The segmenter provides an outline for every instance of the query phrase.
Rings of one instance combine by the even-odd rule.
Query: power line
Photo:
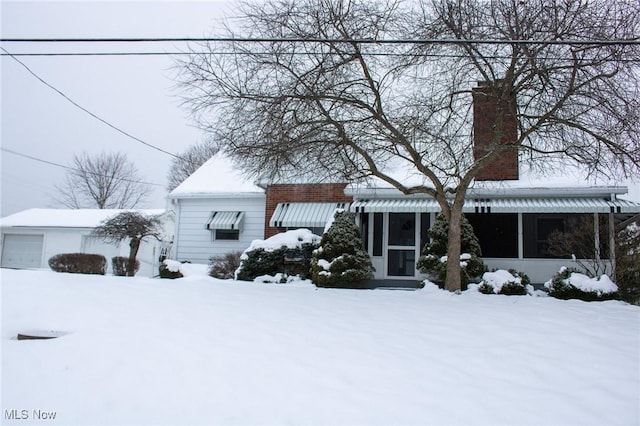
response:
[[[142,52],[121,52],[45,52],[23,53],[0,53],[0,57],[4,56],[17,57],[69,57],[116,56],[169,56],[192,55],[232,56],[237,55],[242,56],[246,55],[261,56],[273,55],[273,52],[266,52],[256,51],[250,52],[210,51],[206,52],[202,51],[188,51]],[[384,57],[402,56],[440,58],[479,58],[481,56],[465,54],[452,54],[418,53],[414,52],[410,53],[402,52],[398,53],[390,52],[364,52],[360,52],[363,56]],[[513,59],[508,55],[482,55],[482,58],[489,59]],[[617,58],[611,60],[617,62],[636,62],[640,61],[639,59],[631,59]],[[312,52],[291,52],[291,55],[302,56],[309,56],[317,53]],[[545,60],[573,60],[573,58],[561,57],[544,57]],[[340,55],[336,52],[326,52],[330,55]]]
[[[85,172],[76,168],[45,160],[26,154],[15,151],[4,147],[0,147],[0,151],[1,150],[8,153],[26,158],[35,161],[69,170],[79,173]],[[164,185],[159,184],[155,183],[135,180],[104,175],[97,173],[88,171],[86,172],[95,176],[111,178],[118,180],[134,183],[138,183],[156,186],[164,187]]]
[[[182,158],[172,153],[147,142],[139,138],[134,136],[110,123],[100,117],[82,106],[73,100],[64,93],[40,77],[25,64],[1,46],[0,49],[21,65],[23,67],[33,76],[48,87],[53,90],[75,106],[99,121],[120,133],[148,147],[178,159],[184,160]]]
[[[360,39],[344,39],[309,37],[259,37],[255,38],[251,37],[160,37],[158,38],[1,38],[0,42],[15,43],[154,43],[177,42],[200,42],[223,43],[231,42],[244,43],[266,43],[279,42],[310,43],[346,43],[369,44],[507,44],[530,45],[542,44],[551,45],[640,45],[640,38],[628,39],[600,40],[577,39],[563,40],[536,40],[516,39],[512,40],[490,39],[372,39],[368,38]]]

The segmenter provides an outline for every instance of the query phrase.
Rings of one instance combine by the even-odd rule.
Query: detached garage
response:
[[[124,210],[90,209],[30,209],[0,219],[1,240],[0,263],[1,268],[34,269],[43,268],[48,269],[48,259],[57,254],[79,252],[103,254],[107,259],[110,274],[112,256],[127,256],[129,251],[128,240],[118,245],[110,244],[91,236],[91,231],[104,220],[116,215]],[[159,252],[164,243],[149,241],[141,246],[138,258],[141,264],[138,275],[151,276],[157,274]],[[142,214],[153,215],[164,214],[165,219],[170,218],[164,209],[155,209],[151,210],[139,210]],[[167,225],[171,230],[174,224],[170,220]]]

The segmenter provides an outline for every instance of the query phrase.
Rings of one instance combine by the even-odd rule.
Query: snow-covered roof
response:
[[[148,215],[159,215],[165,213],[166,209],[135,209],[131,210],[109,209],[58,209],[32,208],[5,217],[0,219],[0,226],[5,227],[49,227],[72,228],[93,228],[99,225],[103,221],[125,211],[136,211]]]
[[[486,181],[478,181],[473,183],[468,194],[473,196],[522,197],[562,197],[609,196],[613,194],[620,196],[629,195],[625,198],[638,202],[636,193],[640,183],[632,180],[621,181],[602,179],[588,179],[578,170],[568,170],[566,167],[556,173],[541,174],[520,165],[520,178],[516,180]],[[356,196],[369,196],[386,198],[398,196],[402,194],[388,183],[377,178],[373,178],[368,181],[350,184],[345,193]],[[423,185],[429,187],[433,187],[427,178],[416,171],[401,169],[390,172],[392,177],[406,185],[411,186]],[[424,196],[417,193],[416,197]],[[630,192],[627,185],[631,186]]]
[[[253,183],[248,181],[241,171],[234,167],[232,161],[222,153],[218,152],[191,175],[170,193],[169,198],[176,198],[206,196],[225,195],[229,196],[236,195],[250,196],[252,194],[264,196],[264,191]]]

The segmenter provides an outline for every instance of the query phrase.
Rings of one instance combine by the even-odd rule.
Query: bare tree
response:
[[[170,192],[179,185],[196,170],[214,155],[218,152],[218,147],[212,141],[208,140],[193,145],[172,159],[170,169],[167,176],[168,180],[167,189]]]
[[[159,241],[162,239],[162,220],[157,216],[152,216],[146,215],[136,212],[122,212],[115,216],[104,221],[92,231],[92,235],[99,237],[108,242],[120,242],[129,238],[130,253],[127,269],[127,276],[134,276],[136,269],[136,258],[141,243],[145,238],[152,237]]]
[[[143,203],[149,190],[149,185],[141,181],[135,166],[121,153],[103,153],[92,156],[84,152],[83,154],[74,156],[63,184],[56,186],[57,194],[56,200],[67,207],[77,209],[82,208],[121,209],[138,207]]]
[[[519,0],[435,0],[427,2],[344,0],[271,0],[243,6],[233,28],[242,36],[229,43],[200,46],[182,58],[180,78],[195,118],[214,133],[222,148],[252,174],[286,178],[342,176],[346,181],[376,177],[407,194],[424,193],[435,197],[449,223],[448,265],[445,287],[451,291],[460,289],[460,224],[465,196],[483,170],[508,153],[541,169],[574,165],[588,174],[637,173],[640,168],[640,118],[639,61],[640,7],[636,1]],[[484,96],[493,99],[496,112],[490,124],[491,140],[483,149],[473,149],[473,89],[481,80]],[[409,170],[422,178],[423,185],[411,185],[393,175],[396,169]],[[405,39],[405,43],[385,43],[380,41]],[[240,38],[261,38],[260,44]],[[509,128],[509,119],[515,117],[516,124]]]

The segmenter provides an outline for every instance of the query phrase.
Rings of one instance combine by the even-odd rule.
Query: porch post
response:
[[[611,278],[615,283],[616,277],[616,264],[615,241],[615,220],[614,213],[610,211],[609,216],[609,256],[611,264],[612,269],[611,270]]]
[[[599,231],[599,217],[598,213],[593,213],[594,227],[594,246],[595,251],[594,253],[597,264],[600,265],[601,263],[600,242]]]

